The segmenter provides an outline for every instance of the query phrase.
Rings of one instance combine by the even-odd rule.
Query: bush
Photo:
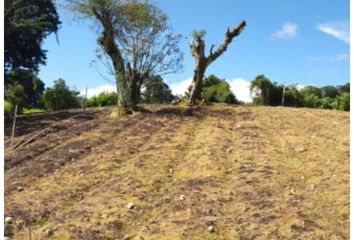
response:
[[[117,105],[117,93],[113,92],[111,93],[103,92],[98,95],[90,98],[91,99],[88,99],[86,104],[88,108],[89,107],[97,107],[108,106]]]
[[[24,90],[24,88],[22,85],[15,83],[17,84],[13,84],[9,85],[8,89],[7,89],[5,98],[12,104],[12,106],[18,105],[17,111],[18,115],[22,113],[22,109],[27,106],[27,102],[28,98]]]
[[[72,90],[67,86],[66,85],[64,80],[60,79],[56,81],[55,80],[53,88],[48,88],[46,89],[42,99],[46,109],[51,111],[62,110],[81,107],[80,106],[80,98],[78,97],[79,93],[78,91]]]
[[[5,100],[4,103],[4,115],[6,118],[10,118],[11,119],[13,115],[13,111],[12,104],[9,102]]]
[[[169,87],[163,80],[161,76],[154,76],[145,80],[143,86],[143,90],[141,96],[141,102],[150,104],[155,103],[169,103],[173,101],[176,97],[172,94],[172,92]]]
[[[345,92],[345,93],[342,94],[338,96],[334,99],[333,106],[334,109],[345,111],[350,111],[350,94]]]
[[[237,103],[236,97],[235,96],[230,89],[230,87],[228,83],[224,80],[222,80],[213,75],[210,75],[209,77],[203,80],[203,86],[202,97],[206,102],[227,103],[232,104]]]

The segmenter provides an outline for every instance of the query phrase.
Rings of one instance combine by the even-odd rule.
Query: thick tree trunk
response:
[[[192,83],[192,87],[189,98],[189,105],[194,105],[199,101],[202,99],[202,89],[203,79],[206,68],[207,67],[203,64],[198,64],[196,67],[194,74]]]
[[[188,104],[191,105],[195,105],[199,99],[201,101],[202,83],[207,64],[204,51],[205,49],[205,45],[204,41],[200,38],[196,41],[197,45],[195,45],[191,46],[192,50],[192,54],[195,58],[195,69],[192,83],[191,90],[189,94]]]
[[[131,76],[129,83],[130,94],[132,103],[132,108],[133,110],[137,110],[137,106],[139,102],[140,98],[140,90],[141,86],[140,85],[140,81],[139,76],[138,76],[135,74],[132,75],[134,76]]]
[[[98,40],[98,42],[101,46],[106,54],[109,56],[112,61],[115,74],[117,91],[117,95],[118,115],[123,116],[132,111],[134,107],[132,102],[128,84],[128,78],[123,59],[120,51],[118,47],[115,42],[115,35],[112,22],[108,12],[103,10],[99,11],[98,9],[93,8],[92,10],[94,14],[101,23],[103,27],[103,31],[101,36]]]

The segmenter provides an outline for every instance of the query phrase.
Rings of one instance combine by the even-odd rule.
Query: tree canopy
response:
[[[59,79],[54,82],[54,86],[51,88],[46,88],[46,89],[43,96],[43,102],[45,106],[45,108],[51,111],[61,110],[80,107],[80,102],[78,97],[79,93],[75,90],[73,90],[68,87],[63,79]]]
[[[178,46],[181,36],[174,33],[173,29],[168,23],[167,15],[148,1],[143,2],[135,0],[68,0],[71,9],[85,17],[94,20],[102,33],[98,39],[100,50],[99,57],[109,70],[112,75],[114,75],[117,86],[118,102],[119,107],[123,109],[135,108],[140,98],[140,91],[143,83],[149,76],[166,74],[175,72],[180,70],[182,66],[183,55]]]
[[[43,40],[51,33],[56,33],[61,23],[55,6],[52,0],[43,0],[39,1],[27,0],[6,0],[4,6],[4,16],[5,44],[4,53],[5,73],[17,68],[23,68],[35,71],[38,71],[39,64],[45,64],[46,58],[46,50],[42,49]]]
[[[175,97],[169,87],[163,80],[161,76],[155,76],[149,78],[144,82],[142,96],[142,102],[147,103],[169,103],[175,99]]]
[[[229,84],[224,80],[220,79],[214,75],[210,75],[210,76],[204,79],[203,82],[202,98],[207,102],[225,103],[229,103],[233,104],[237,103],[236,97],[235,96],[231,90]]]

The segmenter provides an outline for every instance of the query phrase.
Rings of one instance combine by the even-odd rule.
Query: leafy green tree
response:
[[[309,96],[314,96],[321,97],[322,95],[321,89],[314,86],[307,86],[300,90],[301,93],[304,97]]]
[[[148,1],[126,0],[68,0],[72,9],[81,15],[96,22],[101,32],[98,42],[102,53],[101,59],[108,60],[106,65],[115,78],[117,87],[119,114],[123,115],[137,108],[137,104],[140,99],[141,88],[144,82],[149,76],[166,74],[175,72],[180,70],[182,66],[183,55],[178,46],[181,36],[175,34],[172,28],[168,23],[167,15],[154,5]]]
[[[296,85],[285,86],[284,99],[284,106],[298,107],[302,107],[303,106],[304,98],[300,91],[298,90]],[[279,87],[282,88],[282,86]]]
[[[204,79],[203,82],[203,86],[202,97],[205,101],[210,102],[223,103],[227,103],[234,104],[238,102],[235,96],[231,90],[229,84],[224,80],[218,78],[214,75],[210,75],[210,76]]]
[[[339,92],[337,88],[333,86],[327,85],[329,86],[325,86],[321,88],[322,95],[323,97],[327,97],[333,99],[338,95],[339,95]]]
[[[147,103],[169,103],[175,99],[175,97],[172,93],[172,92],[169,88],[169,87],[163,80],[161,76],[153,76],[155,77],[148,78],[144,83],[143,87],[144,91],[142,93],[142,102]]]
[[[253,99],[253,103],[257,105],[269,105],[274,106],[281,105],[283,90],[283,86],[279,86],[275,83],[272,83],[268,78],[263,75],[258,75],[252,82],[251,80],[250,90],[252,95],[256,95]]]
[[[110,93],[104,92],[103,92],[99,94],[99,95],[91,97],[91,98],[87,100],[87,106],[90,107],[99,107],[116,105],[117,103],[117,93],[115,92]]]
[[[42,100],[45,106],[45,108],[51,111],[62,110],[67,109],[76,108],[80,107],[80,100],[78,96],[79,92],[72,90],[68,87],[63,79],[59,79],[54,82],[54,86],[51,88],[46,88],[46,89],[43,96],[43,100]]]
[[[18,105],[18,110],[17,110],[19,114],[22,113],[23,108],[27,106],[28,98],[22,85],[16,83],[8,86],[8,87],[5,94],[5,99],[12,104],[12,106]]]
[[[345,83],[347,84],[337,86],[338,92],[341,94],[346,93],[350,94],[350,83]]]
[[[350,111],[350,94],[346,92],[342,93],[344,94],[339,95],[334,99],[333,106],[334,109],[345,111]]]
[[[35,108],[42,107],[41,100],[44,90],[44,84],[32,71],[21,69],[15,69],[8,74],[7,78],[6,85],[11,84],[18,84],[22,85],[26,94],[28,98],[27,100],[28,100],[27,106],[31,108]]]
[[[46,51],[42,49],[43,41],[48,35],[54,32],[57,33],[60,23],[59,17],[57,13],[56,8],[52,0],[43,0],[39,1],[27,0],[5,0],[4,9],[4,26],[5,40],[4,53],[5,73],[17,68],[24,68],[29,70],[38,71],[39,64],[45,64],[46,56]]]

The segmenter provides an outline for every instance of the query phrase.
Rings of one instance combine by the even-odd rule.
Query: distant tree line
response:
[[[300,88],[295,85],[280,85],[275,82],[273,82],[263,75],[258,75],[251,83],[250,90],[252,95],[254,95],[253,102],[254,105],[276,106],[305,107],[313,108],[334,109],[346,111],[350,111],[350,83],[337,86],[330,86],[330,85],[321,87],[307,86]]]

